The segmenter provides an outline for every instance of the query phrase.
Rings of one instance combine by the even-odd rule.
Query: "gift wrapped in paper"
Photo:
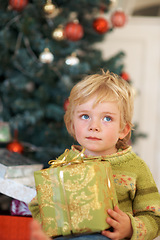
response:
[[[65,160],[52,162],[54,164],[50,168],[41,170],[35,172],[35,179],[38,203],[41,217],[43,230],[50,236],[56,237],[55,236],[86,233],[99,232],[110,227],[106,222],[108,208],[113,208],[117,203],[117,199],[113,181],[112,170],[109,161],[95,161],[89,160],[85,161],[85,158],[81,159],[77,157],[68,162],[65,163]]]
[[[29,158],[27,158],[20,154],[15,152],[11,152],[5,148],[1,148],[3,149],[0,149],[0,193],[1,193],[17,200],[22,201],[28,204],[33,198],[36,194],[34,175],[34,171],[37,171],[42,169],[43,168],[43,164],[41,164]]]

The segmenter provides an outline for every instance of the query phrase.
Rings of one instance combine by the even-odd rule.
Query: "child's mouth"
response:
[[[102,139],[95,137],[88,136],[90,137],[87,137],[87,139],[95,141],[100,140]]]

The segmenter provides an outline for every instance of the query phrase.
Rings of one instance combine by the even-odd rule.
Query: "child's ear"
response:
[[[119,134],[119,138],[122,139],[126,137],[129,132],[130,132],[131,128],[129,125],[130,124],[126,124],[123,130],[121,130]]]

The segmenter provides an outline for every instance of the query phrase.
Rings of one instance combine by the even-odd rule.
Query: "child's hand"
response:
[[[130,239],[132,237],[133,231],[131,223],[131,221],[128,215],[119,209],[118,206],[115,206],[114,210],[108,209],[108,214],[111,216],[106,219],[107,223],[114,229],[113,232],[107,231],[102,231],[102,235],[103,235],[113,240],[119,240],[124,238],[128,238]]]
[[[41,226],[36,220],[32,220],[30,226],[30,240],[52,240],[42,231]]]

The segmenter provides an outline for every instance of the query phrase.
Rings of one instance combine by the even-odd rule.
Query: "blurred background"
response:
[[[135,129],[132,133],[131,143],[135,151],[148,165],[153,175],[159,189],[160,189],[160,125],[160,107],[159,103],[160,89],[160,0],[54,0],[23,0],[19,1],[13,0],[6,1],[0,0],[0,118],[0,149],[19,154],[19,162],[25,162],[24,156],[47,168],[49,159],[54,159],[76,142],[68,134],[64,126],[63,117],[68,105],[68,98],[71,88],[86,75],[100,71],[101,68],[108,69],[118,74],[135,87],[136,94],[134,119]],[[12,166],[18,164],[16,157],[12,157]],[[1,206],[8,202],[0,199]],[[1,151],[1,159],[6,159]],[[5,205],[2,209],[9,209]]]

